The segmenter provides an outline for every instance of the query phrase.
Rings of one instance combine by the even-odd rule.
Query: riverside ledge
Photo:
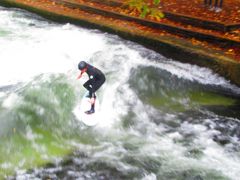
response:
[[[207,67],[211,69],[215,72],[223,76],[230,81],[236,85],[240,86],[240,63],[226,56],[222,53],[218,51],[205,48],[200,46],[194,45],[189,42],[179,38],[172,36],[161,36],[154,33],[145,32],[144,30],[140,30],[136,27],[132,27],[130,28],[125,26],[120,23],[114,23],[111,18],[106,18],[103,20],[86,16],[79,14],[77,15],[71,12],[63,13],[56,8],[47,7],[43,6],[37,6],[32,4],[26,3],[32,0],[24,2],[19,0],[1,0],[0,5],[7,7],[14,7],[24,9],[31,12],[35,13],[44,17],[51,20],[62,23],[70,23],[84,27],[94,29],[99,29],[103,31],[118,35],[123,38],[129,40],[136,42],[156,51],[167,57],[172,58],[179,61],[187,63],[195,64],[203,67]],[[124,23],[124,19],[120,21]]]

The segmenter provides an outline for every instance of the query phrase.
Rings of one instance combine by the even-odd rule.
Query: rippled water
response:
[[[58,24],[20,10],[0,8],[0,120],[1,124],[0,129],[0,177],[10,179],[137,179],[238,179],[240,172],[240,133],[239,129],[240,123],[240,89],[208,69],[174,61],[134,43],[123,40],[116,36],[94,30],[88,30],[69,24]],[[85,92],[80,81],[75,80],[78,74],[77,65],[80,60],[86,60],[102,70],[106,74],[107,80],[103,87],[99,90],[99,98],[101,109],[99,116],[100,122],[96,127],[86,127],[74,115],[73,111]]]

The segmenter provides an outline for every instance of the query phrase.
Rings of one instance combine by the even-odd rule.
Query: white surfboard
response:
[[[74,110],[74,113],[78,120],[79,120],[85,124],[85,125],[90,126],[95,126],[98,122],[99,118],[98,115],[99,107],[99,103],[98,98],[96,98],[95,105],[95,113],[89,114],[84,113],[92,108],[91,107],[90,98],[86,97],[88,95],[88,91],[87,93],[85,93],[80,103],[80,104],[77,105]]]

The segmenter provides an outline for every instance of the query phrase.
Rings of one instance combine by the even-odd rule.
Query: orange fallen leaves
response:
[[[232,47],[222,46],[218,44],[212,44],[192,38],[188,39],[175,34],[171,34],[162,30],[143,26],[134,22],[125,21],[93,14],[79,9],[75,9],[64,6],[50,0],[16,0],[18,1],[25,2],[28,4],[32,4],[34,1],[34,6],[45,7],[50,10],[53,10],[63,14],[70,14],[77,17],[85,17],[103,21],[103,22],[107,20],[114,24],[114,23],[125,28],[127,27],[132,32],[150,33],[156,36],[172,36],[176,37],[180,39],[184,39],[190,42],[195,46],[197,45],[223,52],[227,55],[236,58],[237,61],[240,61],[240,47]],[[173,12],[182,13],[188,15],[194,15],[199,17],[203,17],[207,19],[214,20],[218,20],[225,21],[228,17],[228,23],[233,22],[240,22],[240,4],[233,8],[235,11],[233,15],[224,16],[225,10],[218,14],[205,9],[201,6],[203,2],[202,0],[195,0],[191,1],[185,0],[162,0],[162,5],[164,10],[170,10]],[[240,41],[240,29],[225,33],[220,32],[212,30],[198,28],[191,25],[188,25],[177,22],[172,21],[166,18],[158,20],[164,23],[176,26],[198,32],[215,35],[219,36]],[[111,11],[129,15],[139,17],[139,13],[135,10],[131,10],[120,7],[115,7],[107,6],[101,3],[91,2],[91,0],[70,0],[73,2],[77,2],[82,3],[99,8],[105,9]],[[153,21],[156,21],[156,19],[151,17],[146,17]],[[238,0],[230,0],[227,2],[235,2]],[[229,6],[227,9],[234,6]]]

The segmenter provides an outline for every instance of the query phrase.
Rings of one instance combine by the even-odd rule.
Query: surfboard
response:
[[[98,98],[96,98],[95,105],[95,113],[89,114],[84,113],[89,110],[90,110],[91,106],[90,99],[91,98],[87,97],[88,93],[87,91],[82,98],[81,102],[75,107],[74,112],[74,113],[78,120],[85,124],[85,125],[90,126],[94,126],[98,124],[99,117],[98,116],[99,106],[99,102]]]

